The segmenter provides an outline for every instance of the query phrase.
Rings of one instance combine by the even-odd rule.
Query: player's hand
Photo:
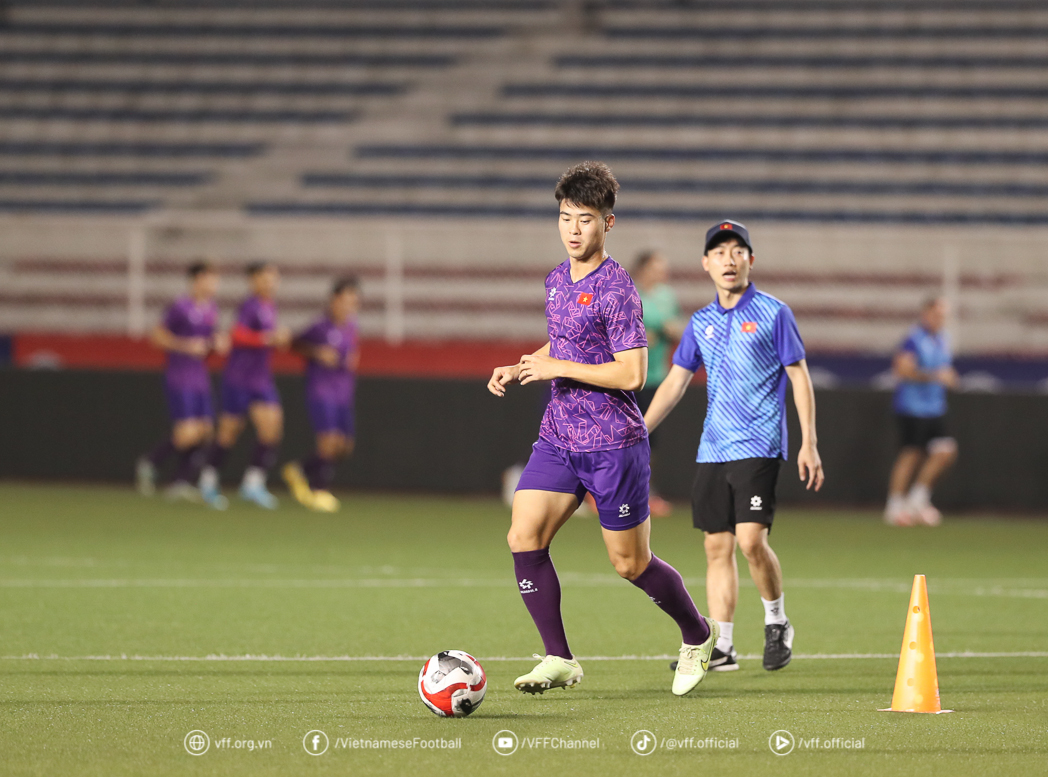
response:
[[[284,325],[274,330],[270,336],[270,344],[278,348],[285,348],[292,342],[292,334],[290,329]]]
[[[339,368],[341,360],[337,350],[331,346],[324,344],[316,347],[312,353],[314,360],[327,367],[332,368]]]
[[[519,380],[520,363],[515,365],[499,367],[495,368],[487,386],[488,390],[496,396],[502,397],[505,396],[505,390],[506,386]]]
[[[936,376],[937,382],[950,389],[956,388],[959,378],[957,371],[952,367],[944,367],[937,371]]]
[[[199,357],[206,357],[210,351],[210,347],[207,338],[199,337],[193,337],[184,339],[183,346],[183,350],[189,355]]]
[[[219,332],[212,336],[211,343],[211,350],[221,356],[225,356],[231,350],[231,340],[228,334],[224,332]]]
[[[799,477],[802,482],[806,481],[806,490],[814,489],[816,492],[820,490],[823,484],[825,477],[821,458],[815,445],[802,445],[797,458]]]
[[[522,385],[537,381],[551,380],[560,376],[559,368],[560,360],[548,356],[535,354],[528,354],[521,357],[519,380]]]

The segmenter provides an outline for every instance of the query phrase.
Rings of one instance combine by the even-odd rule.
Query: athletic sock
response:
[[[174,478],[175,482],[179,482],[192,483],[196,481],[201,462],[202,446],[196,445],[180,451],[179,465]]]
[[[675,620],[681,630],[683,643],[690,645],[702,645],[710,636],[709,627],[699,613],[690,595],[685,587],[681,576],[674,568],[652,554],[650,562],[644,571],[631,582],[646,593],[655,603]]]
[[[147,457],[148,459],[155,468],[159,468],[177,450],[170,438],[166,438],[160,443],[159,443]]]
[[[518,588],[543,641],[546,654],[569,659],[573,657],[567,641],[561,614],[561,586],[548,548],[513,553],[514,565]]]
[[[907,506],[907,500],[905,496],[900,494],[894,494],[889,496],[885,511],[890,515],[897,515],[905,510]]]
[[[720,628],[720,634],[716,643],[715,647],[723,653],[728,654],[733,645],[733,622],[729,622],[717,621]]]
[[[257,442],[252,453],[251,467],[259,469],[266,473],[271,469],[276,460],[277,452],[276,446]]]
[[[913,508],[918,509],[929,506],[930,502],[931,490],[927,486],[920,484],[915,484],[910,490],[908,498],[909,503]]]
[[[211,447],[208,453],[207,460],[207,465],[217,471],[222,469],[224,463],[229,450],[216,442]]]
[[[761,598],[765,611],[765,625],[781,625],[786,623],[787,619],[784,609],[784,593],[776,599],[771,601]]]
[[[245,471],[242,482],[242,486],[246,488],[264,488],[266,483],[266,471],[256,466],[249,466]]]
[[[333,460],[324,458],[314,453],[301,465],[312,490],[329,490],[332,481],[334,476],[335,464]]]

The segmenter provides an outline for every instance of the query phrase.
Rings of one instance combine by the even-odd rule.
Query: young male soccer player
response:
[[[504,396],[508,384],[552,380],[552,393],[533,452],[515,491],[508,539],[520,592],[543,641],[546,655],[532,671],[516,679],[515,687],[528,694],[578,684],[584,672],[569,648],[561,615],[561,587],[548,549],[552,539],[578,506],[587,491],[594,496],[608,554],[617,572],[643,591],[679,624],[683,640],[671,691],[678,696],[688,693],[704,678],[717,633],[717,624],[699,614],[677,571],[651,553],[649,545],[649,449],[646,430],[633,393],[643,387],[647,366],[647,346],[639,297],[628,273],[604,252],[606,237],[616,221],[612,211],[619,186],[606,164],[589,162],[572,167],[560,179],[554,192],[559,203],[559,231],[569,257],[546,277],[545,296],[549,343],[514,365],[496,368],[487,386],[495,396]]]
[[[919,524],[934,526],[941,524],[941,513],[929,502],[933,487],[940,477],[956,461],[957,443],[948,433],[945,422],[947,389],[956,386],[958,376],[953,367],[949,342],[944,329],[948,305],[943,298],[933,297],[924,302],[918,324],[913,327],[895,355],[892,369],[899,380],[893,402],[900,433],[901,448],[891,474],[885,521],[892,525],[903,526]]]
[[[163,320],[152,332],[152,342],[167,353],[165,387],[172,424],[172,433],[148,455],[139,459],[136,470],[137,488],[144,496],[155,493],[156,471],[171,454],[179,453],[179,465],[173,482],[166,492],[170,498],[199,499],[199,494],[193,485],[200,465],[200,454],[214,433],[214,415],[209,374],[205,360],[212,351],[223,353],[228,349],[228,338],[215,332],[219,311],[215,300],[220,275],[209,262],[197,262],[188,267],[189,293],[177,299],[167,308]]]
[[[307,359],[306,391],[309,414],[316,436],[316,451],[301,463],[292,462],[284,466],[283,476],[295,498],[310,509],[326,512],[337,512],[340,502],[329,491],[337,461],[351,454],[354,446],[354,423],[353,408],[355,388],[355,375],[359,361],[357,326],[357,312],[359,308],[359,287],[356,278],[345,278],[335,281],[325,314],[292,341],[292,348]]]
[[[274,347],[284,347],[291,338],[288,329],[277,326],[277,313],[274,298],[279,282],[279,272],[273,264],[253,263],[246,269],[252,295],[241,305],[231,336],[232,348],[223,375],[221,394],[222,409],[215,441],[200,477],[200,491],[206,502],[220,509],[225,507],[219,489],[219,473],[227,455],[245,426],[245,416],[249,417],[256,431],[257,439],[250,465],[245,472],[239,493],[242,498],[268,509],[275,509],[278,500],[266,489],[266,474],[273,465],[283,430],[282,408],[271,370],[271,352]]]
[[[814,394],[805,359],[805,352],[791,309],[776,298],[758,291],[748,278],[754,259],[749,233],[741,223],[722,221],[707,232],[702,264],[716,286],[716,300],[693,315],[673,358],[673,366],[653,399],[645,417],[649,430],[657,427],[680,401],[699,366],[706,365],[708,407],[698,452],[697,474],[693,489],[693,525],[705,532],[708,607],[720,626],[720,635],[710,663],[712,671],[727,671],[739,669],[733,644],[733,619],[738,597],[737,545],[742,550],[765,608],[764,669],[776,671],[791,661],[794,630],[785,614],[780,563],[767,541],[775,511],[775,487],[781,461],[787,457],[785,394],[787,376],[791,382],[803,437],[797,459],[800,478],[817,491],[824,481],[823,466],[817,449]]]

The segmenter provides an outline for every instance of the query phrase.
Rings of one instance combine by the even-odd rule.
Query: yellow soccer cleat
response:
[[[292,494],[297,501],[305,506],[313,508],[313,493],[310,488],[308,480],[299,465],[295,462],[290,462],[284,466],[281,473],[283,478]]]
[[[672,685],[672,691],[674,695],[683,696],[695,688],[704,678],[707,673],[712,652],[719,636],[720,631],[719,624],[714,620],[703,616],[706,621],[710,631],[710,637],[700,645],[690,645],[682,643]]]
[[[515,687],[523,693],[542,693],[550,688],[567,687],[573,687],[583,680],[583,670],[577,661],[565,659],[561,657],[548,655],[544,658],[535,653],[534,658],[541,658],[540,663],[530,672],[517,678],[514,683]]]
[[[312,509],[321,512],[335,513],[339,511],[340,507],[340,502],[334,495],[327,491],[319,490],[312,492],[312,502],[310,506]]]

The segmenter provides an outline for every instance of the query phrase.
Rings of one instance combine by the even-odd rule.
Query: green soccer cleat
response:
[[[537,654],[533,654],[535,658],[541,659],[540,663],[530,672],[517,678],[514,683],[515,687],[523,693],[542,693],[550,688],[573,687],[583,680],[584,673],[577,660],[570,660],[557,656],[548,655],[544,658]]]
[[[709,627],[710,635],[707,640],[700,645],[690,645],[682,643],[672,685],[672,691],[674,695],[681,696],[685,695],[694,689],[705,677],[709,668],[709,664],[713,650],[719,636],[720,630],[718,623],[712,619],[703,617]]]

